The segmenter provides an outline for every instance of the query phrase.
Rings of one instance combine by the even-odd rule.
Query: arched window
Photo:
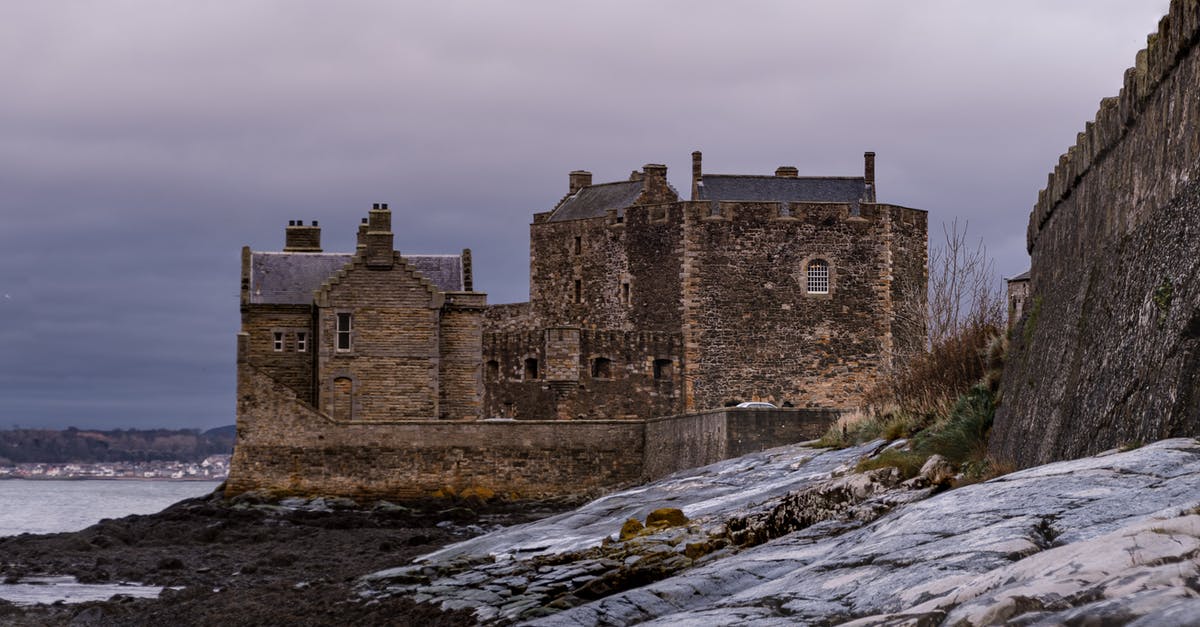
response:
[[[807,276],[807,293],[812,294],[828,294],[830,286],[830,274],[828,262],[822,259],[814,259],[808,263],[806,274]]]
[[[608,379],[612,377],[612,367],[610,358],[598,357],[592,361],[592,378]]]

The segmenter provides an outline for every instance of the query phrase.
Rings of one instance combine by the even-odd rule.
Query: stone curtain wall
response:
[[[818,437],[838,415],[834,412],[799,410],[725,410],[647,421],[398,421],[383,423],[337,423],[300,401],[294,393],[244,361],[239,364],[239,431],[226,493],[230,496],[254,489],[279,493],[339,495],[362,499],[415,498],[479,487],[516,498],[597,495],[609,490],[747,452]]]
[[[992,454],[1023,467],[1091,454],[1116,446],[1200,433],[1200,239],[1200,54],[1196,46],[1200,23],[1200,2],[1176,0],[1127,75],[1120,96],[1104,100],[1095,119],[1060,160],[1029,218],[1028,243],[1032,258],[1031,295],[1021,319],[1015,323],[991,445]]]
[[[679,334],[565,329],[549,329],[523,333],[488,333],[484,339],[484,369],[488,378],[484,397],[485,417],[510,417],[523,420],[547,420],[555,417],[597,419],[612,418],[631,419],[682,413],[682,372],[679,366],[682,349]],[[531,357],[539,360],[539,379],[529,380],[525,375],[524,360]],[[598,358],[609,359],[608,376],[593,376],[593,361]],[[655,360],[670,361],[660,365],[659,378],[655,377]]]

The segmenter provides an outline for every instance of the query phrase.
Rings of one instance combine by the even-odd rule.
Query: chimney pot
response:
[[[381,203],[381,209],[386,210],[388,210],[388,204],[386,203]]]
[[[285,243],[284,252],[321,252],[320,229],[318,223],[314,220],[311,226],[306,226],[302,220],[290,220],[285,232]]]
[[[372,209],[374,210],[378,210],[380,207],[379,203],[373,203]]]

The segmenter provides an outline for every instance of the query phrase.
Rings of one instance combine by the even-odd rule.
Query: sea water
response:
[[[148,514],[157,512],[178,501],[211,493],[219,483],[206,481],[132,480],[35,480],[9,479],[0,481],[0,536],[14,535],[24,533],[55,533],[81,530],[106,518],[117,518],[133,514]]]
[[[211,493],[220,482],[209,481],[123,480],[13,480],[0,480],[0,536],[28,533],[49,533],[78,531],[107,518],[117,518],[133,514],[148,514],[157,512],[178,501]],[[139,597],[157,597],[163,588],[127,582],[107,584],[81,584],[70,576],[25,577],[17,581],[0,583],[0,598],[19,605],[61,601],[72,603],[105,599],[118,594]]]

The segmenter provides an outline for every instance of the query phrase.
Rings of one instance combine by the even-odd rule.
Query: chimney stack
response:
[[[875,202],[876,197],[875,174],[875,152],[864,152],[864,171],[866,199],[867,202]]]
[[[667,166],[660,164],[646,164],[643,168],[643,184],[642,191],[636,202],[640,204],[647,204],[669,202],[676,200],[667,182]]]
[[[581,189],[592,185],[592,173],[582,170],[576,170],[569,173],[569,194],[573,195]]]
[[[357,230],[356,237],[356,249],[362,250],[366,248],[366,235],[368,228],[368,218],[362,218]]]
[[[285,232],[285,243],[284,252],[306,252],[317,253],[322,252],[320,240],[320,229],[316,220],[309,226],[305,226],[303,220],[290,220]]]
[[[775,174],[776,177],[793,178],[798,178],[798,169],[793,166],[781,166],[776,169]]]
[[[692,183],[691,200],[698,200],[698,189],[702,176],[702,154],[699,150],[692,153]]]
[[[391,214],[386,203],[376,203],[370,212],[366,232],[364,237],[366,242],[365,251],[365,257],[368,268],[375,269],[391,269],[394,263],[393,234],[391,230]]]

